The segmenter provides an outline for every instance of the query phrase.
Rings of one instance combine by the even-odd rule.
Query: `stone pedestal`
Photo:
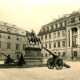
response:
[[[25,50],[25,57],[24,57],[28,64],[31,65],[41,65],[42,63],[42,58],[41,49],[36,47],[26,47]]]

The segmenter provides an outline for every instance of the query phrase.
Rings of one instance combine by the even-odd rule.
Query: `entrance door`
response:
[[[74,59],[77,59],[77,51],[74,51]]]

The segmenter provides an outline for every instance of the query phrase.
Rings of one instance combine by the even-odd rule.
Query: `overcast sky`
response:
[[[36,33],[38,33],[41,27],[42,26],[50,22],[54,19],[57,19],[59,15],[61,16],[65,14],[70,14],[71,12],[80,10],[80,0],[0,0],[0,20],[3,21],[18,25],[19,27],[29,31],[31,31],[32,28]]]

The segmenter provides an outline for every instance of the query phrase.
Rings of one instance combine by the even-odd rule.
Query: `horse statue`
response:
[[[27,34],[29,43],[31,43],[31,42],[36,44],[39,43],[37,44],[41,43],[40,38],[36,36],[35,32],[32,30],[32,32]]]

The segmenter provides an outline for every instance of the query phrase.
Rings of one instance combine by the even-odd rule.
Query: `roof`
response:
[[[80,12],[79,11],[75,11],[70,14],[66,14],[65,16],[61,17],[58,19],[56,19],[56,20],[44,25],[43,25],[38,34],[38,36],[39,36],[53,32],[61,30],[65,30],[66,28],[67,27],[62,27],[54,29],[53,29],[46,31],[41,32],[42,29],[50,26],[59,22],[59,23],[64,20],[64,21],[76,16],[80,16]]]

